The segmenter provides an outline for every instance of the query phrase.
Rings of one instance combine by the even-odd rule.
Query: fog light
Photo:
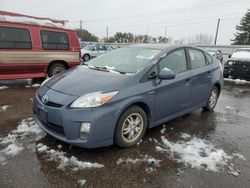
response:
[[[87,122],[83,122],[82,124],[81,122],[80,135],[81,139],[87,139],[90,131],[91,125],[91,123]]]

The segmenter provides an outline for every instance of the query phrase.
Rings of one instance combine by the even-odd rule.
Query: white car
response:
[[[97,44],[92,45],[91,43],[91,45],[87,45],[83,48],[81,50],[81,56],[84,62],[85,62],[91,59],[92,58],[96,57],[103,54],[107,51],[107,49],[105,45]]]

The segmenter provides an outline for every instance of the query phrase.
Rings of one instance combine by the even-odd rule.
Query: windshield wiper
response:
[[[117,72],[121,74],[126,74],[126,72],[117,70],[115,69],[111,69],[108,71],[113,72],[111,71]]]
[[[113,72],[111,71],[116,72],[122,74],[126,74],[126,72],[114,69],[109,69],[108,67],[104,66],[96,66],[90,65],[86,63],[82,63],[82,65],[84,65],[88,66],[88,68],[95,70],[109,72]]]
[[[106,67],[101,67],[89,65],[87,63],[87,66],[91,69],[100,71],[109,72],[109,69],[108,71]]]

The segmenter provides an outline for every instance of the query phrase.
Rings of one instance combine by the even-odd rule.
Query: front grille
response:
[[[47,127],[47,128],[52,130],[56,132],[64,135],[64,130],[62,126],[55,124],[47,122],[48,123],[44,123],[44,126]]]
[[[43,102],[44,105],[53,107],[58,108],[60,108],[64,105],[57,103],[55,103],[51,101],[48,101],[45,105]],[[42,96],[38,95],[38,97],[42,103]]]

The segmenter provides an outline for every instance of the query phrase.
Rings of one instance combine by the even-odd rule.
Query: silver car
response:
[[[92,58],[94,58],[105,53],[107,50],[107,49],[105,45],[97,44],[89,44],[91,45],[86,45],[85,47],[81,49],[81,56],[84,62],[88,61]]]

